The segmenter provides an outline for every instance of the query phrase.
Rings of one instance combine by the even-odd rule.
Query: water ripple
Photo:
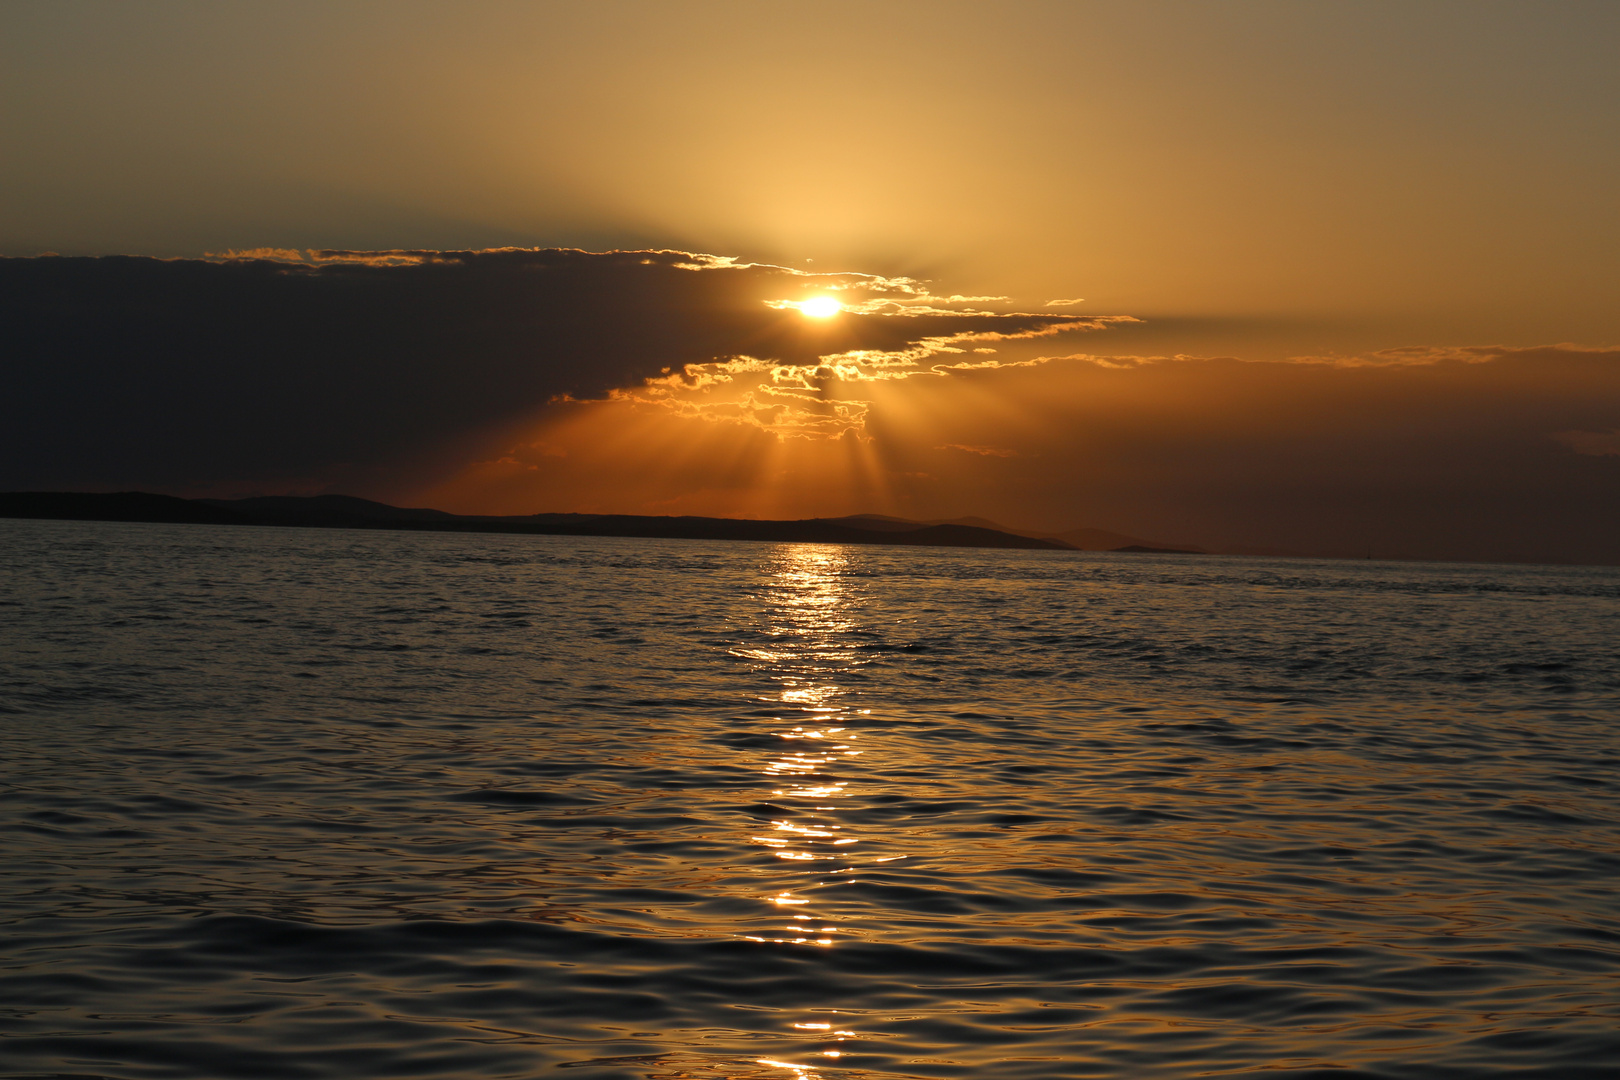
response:
[[[119,1078],[517,1077],[564,1069],[583,1080],[1146,1077],[1620,1077],[1620,745],[1620,575],[1612,570],[881,549],[0,521],[0,857],[0,1075]]]

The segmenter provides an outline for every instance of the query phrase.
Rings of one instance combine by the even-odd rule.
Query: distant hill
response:
[[[1054,538],[1061,539],[1080,550],[1091,551],[1153,551],[1169,553],[1188,553],[1203,554],[1207,552],[1203,549],[1183,544],[1169,544],[1095,528],[1084,528],[1058,534],[1051,534]]]
[[[333,516],[366,518],[372,520],[424,521],[453,519],[458,516],[434,509],[401,508],[352,496],[331,494],[311,497],[271,496],[231,500],[205,499],[195,501],[211,506],[249,515],[280,517],[299,517],[322,518]]]
[[[100,494],[27,492],[0,494],[0,517],[343,528],[758,541],[1064,550],[1071,548],[1061,540],[1033,537],[992,528],[952,523],[911,522],[879,517],[770,521],[697,517],[660,517],[629,515],[548,514],[509,516],[456,515],[434,509],[402,508],[354,497],[337,495],[190,500],[138,492]]]
[[[920,521],[874,514],[787,521],[715,518],[556,513],[504,516],[458,515],[430,508],[403,508],[348,495],[268,496],[237,499],[187,499],[141,492],[100,493],[0,492],[0,517],[307,527],[486,532],[663,538],[1075,550],[1191,554],[1203,551],[1184,545],[1169,545],[1099,529],[1081,529],[1059,534],[1015,530],[981,517]]]
[[[954,525],[987,529],[1030,538],[1060,541],[1066,546],[1085,551],[1152,552],[1186,554],[1206,554],[1206,550],[1183,544],[1169,544],[1101,529],[1087,528],[1055,533],[1014,529],[984,518],[973,516],[921,522],[882,515],[854,515],[832,520],[874,530],[896,531],[915,528],[921,525]]]

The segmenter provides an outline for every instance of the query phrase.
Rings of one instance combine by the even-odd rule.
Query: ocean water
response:
[[[0,521],[0,1076],[157,1080],[536,1077],[588,1080],[1130,1077],[1617,1077],[1620,1066],[1620,570]]]

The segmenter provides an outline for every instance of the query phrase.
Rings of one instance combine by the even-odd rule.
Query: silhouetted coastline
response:
[[[686,516],[676,517],[560,513],[516,516],[470,516],[423,508],[401,508],[350,496],[276,496],[231,500],[183,498],[142,492],[96,493],[0,492],[0,517],[169,523],[627,537],[638,538],[765,541],[914,546],[1076,550],[1075,546],[1057,539],[1026,536],[978,525],[887,521],[884,528],[861,527],[860,519],[751,520]],[[1133,550],[1161,550],[1137,546]]]

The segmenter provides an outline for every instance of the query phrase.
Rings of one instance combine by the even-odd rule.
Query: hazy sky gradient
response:
[[[1025,301],[1072,297],[1144,314],[1351,315],[1517,342],[1614,337],[1620,220],[1613,194],[1620,158],[1620,9],[1609,3],[1409,3],[697,4],[111,3],[54,0],[0,10],[6,146],[0,243],[7,252],[194,254],[232,247],[674,246],[799,265],[806,257],[848,268],[946,278],[959,291],[1009,293]]]

